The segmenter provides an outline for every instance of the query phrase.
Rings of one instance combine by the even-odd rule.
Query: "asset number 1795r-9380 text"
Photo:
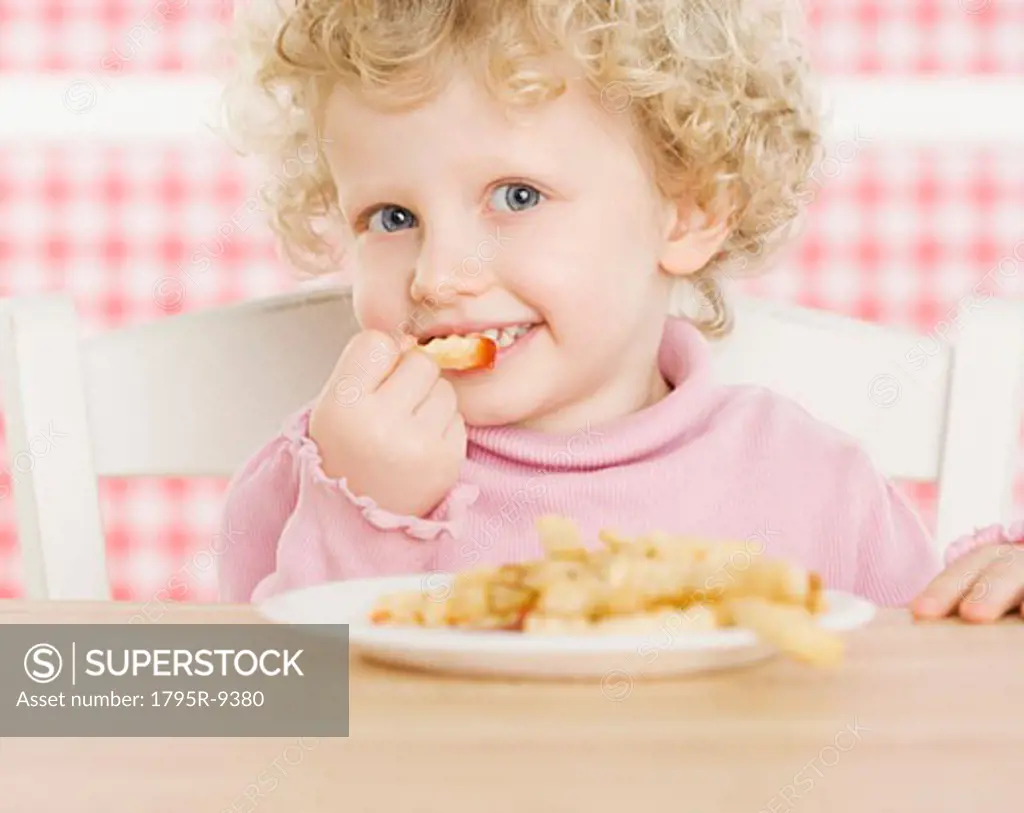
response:
[[[186,691],[176,691],[165,690],[151,692],[152,706],[197,707],[261,707],[266,699],[261,691],[220,691],[213,693],[204,690]]]

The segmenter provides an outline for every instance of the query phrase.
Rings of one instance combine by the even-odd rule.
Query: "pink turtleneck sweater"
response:
[[[707,342],[688,321],[668,320],[658,362],[673,391],[656,405],[606,424],[584,427],[570,435],[550,435],[509,427],[469,428],[468,452],[459,483],[430,517],[418,518],[391,515],[322,472],[318,447],[307,437],[308,408],[290,419],[281,434],[256,453],[233,478],[227,496],[222,528],[233,543],[219,559],[222,598],[231,602],[257,601],[277,592],[330,580],[437,571],[457,571],[477,565],[513,562],[542,556],[532,520],[550,512],[574,518],[589,540],[605,527],[633,536],[656,530],[708,538],[748,540],[752,550],[791,559],[819,572],[829,587],[855,593],[884,606],[905,605],[941,570],[942,559],[918,518],[851,439],[815,419],[788,399],[756,386],[724,386],[713,381]]]

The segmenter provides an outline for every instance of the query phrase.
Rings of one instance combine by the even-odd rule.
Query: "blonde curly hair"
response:
[[[781,243],[801,212],[800,196],[821,144],[818,97],[801,38],[802,16],[793,0],[250,0],[238,9],[229,39],[233,64],[222,101],[226,136],[241,153],[258,155],[279,169],[297,158],[307,167],[298,173],[278,172],[276,184],[263,195],[281,249],[294,266],[314,274],[330,270],[337,260],[325,236],[340,213],[336,189],[320,148],[320,113],[330,91],[339,81],[388,105],[416,105],[439,91],[456,59],[475,67],[496,97],[509,104],[532,104],[563,92],[564,80],[537,69],[539,58],[562,53],[574,59],[608,111],[631,114],[648,148],[660,190],[668,197],[684,195],[706,211],[729,218],[730,236],[706,267],[689,279],[709,315],[697,324],[711,336],[727,332],[732,321],[719,281],[728,268],[750,268],[750,256],[762,260]]]

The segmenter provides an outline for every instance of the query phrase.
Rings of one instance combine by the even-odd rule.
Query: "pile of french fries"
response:
[[[369,616],[374,624],[474,630],[507,630],[530,634],[567,635],[590,634],[645,635],[670,627],[698,632],[731,627],[744,627],[796,659],[823,666],[840,662],[843,652],[842,638],[818,626],[815,617],[827,611],[823,582],[817,574],[781,560],[767,558],[748,542],[714,542],[658,533],[631,540],[610,531],[601,531],[597,548],[586,548],[576,525],[564,517],[544,516],[536,524],[546,558],[524,563],[474,569],[457,574],[441,597],[426,590],[382,596]]]

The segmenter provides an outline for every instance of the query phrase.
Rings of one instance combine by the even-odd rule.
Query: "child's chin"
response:
[[[460,404],[466,425],[473,427],[488,427],[516,425],[528,422],[536,415],[536,410],[525,404],[508,403],[508,400],[491,402],[491,399],[471,398],[469,403]]]
[[[489,410],[479,411],[463,412],[465,422],[468,426],[482,428],[515,425],[528,420],[528,415],[524,416],[506,410],[494,411]]]

